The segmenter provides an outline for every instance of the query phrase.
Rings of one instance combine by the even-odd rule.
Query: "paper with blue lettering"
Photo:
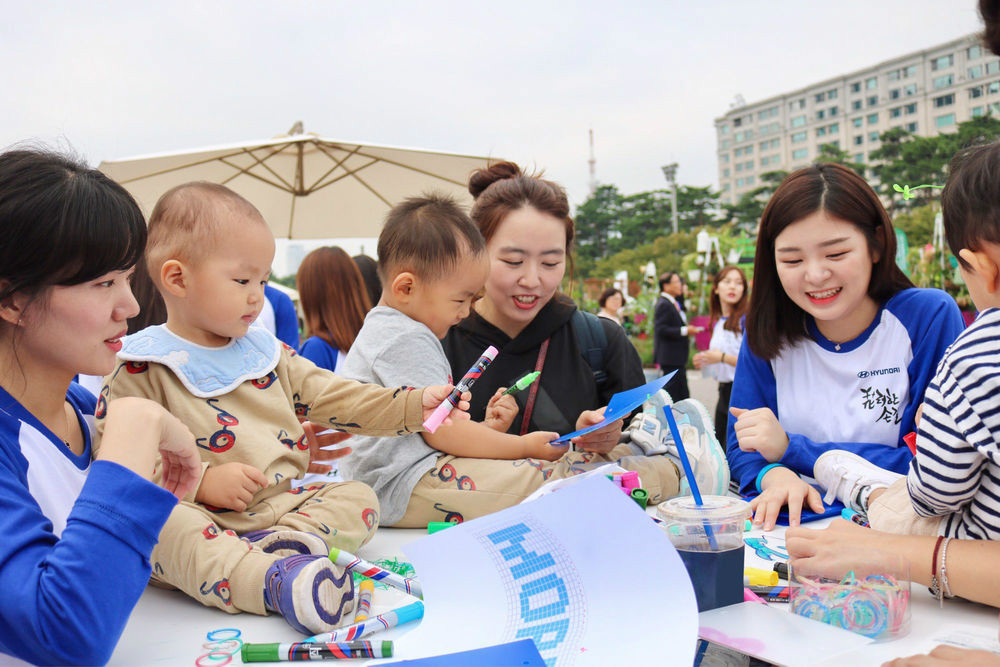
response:
[[[548,666],[575,665],[692,664],[696,645],[697,609],[691,585],[681,560],[665,535],[634,502],[605,478],[591,478],[535,500],[444,530],[403,547],[420,578],[424,590],[425,616],[419,626],[396,642],[397,658],[415,658],[532,638]]]
[[[563,442],[599,430],[626,416],[647,400],[654,394],[665,386],[677,371],[674,371],[644,385],[625,391],[619,392],[613,395],[605,409],[603,420],[598,423],[559,437],[552,443]]]

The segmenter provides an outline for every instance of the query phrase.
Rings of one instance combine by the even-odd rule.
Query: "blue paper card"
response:
[[[562,436],[551,442],[555,443],[567,441],[572,438],[587,434],[601,429],[629,414],[667,384],[676,372],[674,371],[642,386],[614,394],[611,398],[605,410],[604,418],[601,422]]]
[[[546,667],[532,639],[523,639],[518,641],[472,650],[426,658],[387,663],[387,665],[404,665],[414,667],[466,667],[471,664],[480,667]]]

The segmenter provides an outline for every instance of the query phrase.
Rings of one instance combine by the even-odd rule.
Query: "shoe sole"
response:
[[[327,555],[329,550],[324,541],[317,536],[299,531],[289,530],[274,530],[273,532],[257,539],[250,539],[248,543],[266,553],[283,557],[298,555]]]

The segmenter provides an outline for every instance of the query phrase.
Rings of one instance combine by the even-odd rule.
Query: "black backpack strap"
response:
[[[581,353],[593,371],[595,382],[598,389],[602,389],[608,378],[605,368],[605,353],[607,349],[607,339],[600,319],[594,314],[577,309],[572,316],[572,324]]]

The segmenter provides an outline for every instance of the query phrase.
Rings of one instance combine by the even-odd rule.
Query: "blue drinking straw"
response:
[[[667,419],[670,430],[678,451],[680,459],[694,499],[697,506],[702,507],[703,501],[688,457],[680,436],[678,427],[671,411],[670,406],[662,406]],[[710,547],[713,551],[718,551],[718,545],[711,527],[706,521],[704,526]]]

